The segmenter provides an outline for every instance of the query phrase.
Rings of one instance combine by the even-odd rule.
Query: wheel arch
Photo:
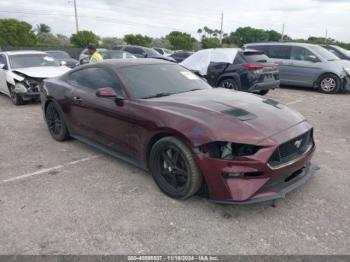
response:
[[[64,120],[69,133],[71,134],[71,127],[69,122],[66,117],[66,116],[61,107],[57,101],[51,97],[47,97],[45,102],[42,108],[43,108],[44,119],[45,118],[46,120],[46,110],[49,103],[54,103],[62,116]]]
[[[235,73],[231,74],[224,74],[219,77],[217,81],[216,86],[219,86],[220,83],[225,80],[230,79],[234,80],[239,86],[240,88],[241,86],[241,82],[240,77],[238,73]]]
[[[314,83],[314,88],[317,88],[315,89],[319,88],[320,82],[320,81],[324,76],[328,75],[332,75],[339,79],[340,83],[341,81],[341,77],[338,77],[340,76],[336,73],[332,72],[328,71],[330,72],[324,72],[320,74]]]
[[[162,131],[161,131],[150,138],[147,144],[146,149],[146,155],[145,153],[146,159],[146,167],[148,171],[149,169],[149,160],[152,147],[161,139],[165,137],[173,137],[178,139],[190,148],[194,156],[194,159],[197,165],[197,166],[201,173],[203,172],[198,164],[198,163],[197,159],[193,150],[193,146],[189,139],[188,139],[183,135],[176,131],[170,130]],[[206,196],[208,195],[208,191],[206,177],[202,174],[202,184],[198,192],[197,193],[201,195]]]

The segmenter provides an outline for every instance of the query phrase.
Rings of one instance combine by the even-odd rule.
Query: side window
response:
[[[297,46],[293,47],[292,48],[291,55],[291,59],[294,60],[304,61],[308,61],[308,57],[311,56],[315,56],[312,52],[305,48],[301,47],[295,47]]]
[[[124,47],[120,46],[117,46],[112,49],[114,50],[120,50]]]
[[[4,64],[6,67],[7,68],[8,67],[6,57],[4,55],[0,55],[0,64]]]
[[[145,52],[140,48],[134,47],[127,47],[126,46],[125,51],[129,52],[133,54],[137,54],[141,55]]]
[[[271,58],[280,59],[290,59],[291,50],[291,46],[281,45],[274,45],[276,46],[271,45],[269,48],[268,56]]]
[[[110,87],[114,89],[119,95],[124,95],[124,93],[121,84],[115,75],[107,70],[102,68],[92,67],[93,68],[88,68],[76,71],[67,76],[67,81],[71,84],[89,88],[93,90],[96,90],[100,88],[106,87]]]

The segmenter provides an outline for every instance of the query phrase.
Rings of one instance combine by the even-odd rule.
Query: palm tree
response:
[[[40,24],[36,25],[36,29],[35,30],[38,36],[39,35],[45,33],[50,33],[51,31],[50,25],[49,27],[48,25],[41,23],[43,24]]]

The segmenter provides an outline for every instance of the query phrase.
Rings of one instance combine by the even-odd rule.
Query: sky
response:
[[[224,12],[224,32],[231,32],[242,26],[250,26],[263,29],[282,31],[282,25],[285,24],[285,33],[293,38],[306,38],[310,36],[325,36],[327,29],[329,37],[346,42],[350,42],[350,0],[233,0],[77,0],[79,30],[90,30],[100,36],[111,36],[120,37],[129,33],[139,33],[157,37],[164,36],[174,30],[187,32],[198,38],[197,29],[206,26],[215,29],[220,29],[220,20],[221,12]],[[44,23],[49,25],[54,33],[69,35],[75,32],[74,4],[73,0],[0,0],[0,18],[14,18],[26,21],[33,25]]]

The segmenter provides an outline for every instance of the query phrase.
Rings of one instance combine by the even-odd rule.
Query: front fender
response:
[[[17,74],[11,71],[9,71],[6,75],[6,80],[9,84],[14,85],[16,84],[16,81],[22,82],[25,78],[21,76],[17,75]]]

